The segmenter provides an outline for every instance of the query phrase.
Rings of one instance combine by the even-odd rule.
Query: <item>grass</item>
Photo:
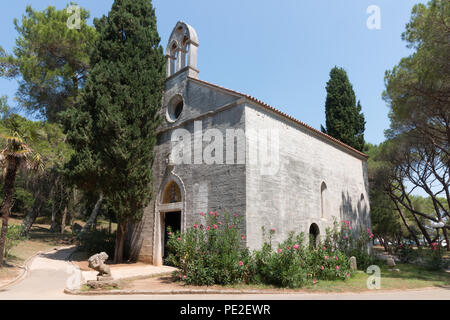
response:
[[[450,287],[450,273],[442,271],[430,271],[423,267],[410,264],[397,264],[396,268],[401,272],[389,271],[387,266],[381,265],[381,289],[389,290],[398,289],[398,290],[413,289],[429,287]],[[369,290],[366,283],[369,275],[362,271],[358,271],[348,279],[344,281],[319,281],[314,285],[309,285],[306,289],[310,291],[329,292],[357,292]]]
[[[443,271],[432,271],[420,266],[409,264],[397,264],[396,268],[400,270],[399,272],[393,271],[389,271],[387,266],[380,264],[381,272],[381,290],[401,290],[416,289],[432,287],[441,287],[450,288],[450,273]],[[221,289],[264,290],[279,292],[333,293],[356,292],[370,291],[367,287],[367,281],[370,275],[358,270],[349,278],[345,280],[325,281],[327,280],[318,280],[316,284],[312,283],[302,288],[291,289],[262,284],[238,284],[223,286],[215,285],[208,288]],[[179,288],[193,288],[200,289],[209,287],[203,286],[184,286],[183,283],[174,277],[170,277],[169,281],[164,281],[169,285],[175,285]],[[142,282],[148,281],[149,287],[151,287],[151,278],[138,280],[142,289]],[[132,289],[134,280],[126,282],[126,288]]]

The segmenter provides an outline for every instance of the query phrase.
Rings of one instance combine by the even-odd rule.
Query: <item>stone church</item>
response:
[[[166,81],[162,104],[163,122],[159,130],[153,166],[154,182],[153,199],[145,210],[142,220],[130,233],[128,241],[131,258],[160,266],[166,253],[167,227],[183,232],[194,224],[205,223],[200,213],[214,211],[243,215],[243,221],[239,228],[249,248],[254,249],[262,245],[262,226],[267,229],[275,228],[274,242],[282,242],[290,231],[301,232],[318,239],[325,234],[325,228],[333,226],[333,220],[350,220],[355,230],[371,228],[366,155],[253,97],[199,79],[199,71],[197,67],[198,36],[192,26],[180,21],[172,31],[166,50]]]

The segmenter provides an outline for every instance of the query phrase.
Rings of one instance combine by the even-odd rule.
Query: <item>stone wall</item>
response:
[[[358,223],[363,228],[370,228],[370,223],[367,172],[366,161],[351,154],[347,150],[276,114],[249,103],[245,110],[245,120],[247,132],[247,148],[257,145],[259,149],[257,130],[261,128],[279,131],[279,165],[278,172],[274,175],[261,175],[261,163],[255,164],[249,164],[248,158],[246,173],[247,232],[248,246],[252,248],[259,248],[262,243],[262,234],[261,230],[263,226],[268,230],[274,227],[277,231],[273,239],[277,242],[284,240],[289,232],[304,232],[307,236],[312,222],[319,226],[320,234],[324,236],[326,227],[332,227],[334,217],[339,221],[343,219],[350,220],[355,230]],[[322,218],[321,199],[321,186],[324,181],[326,186],[328,200],[324,201],[324,215]]]
[[[142,220],[130,234],[130,248],[132,257],[144,262],[158,264],[160,255],[160,245],[157,238],[161,235],[159,228],[161,222],[159,215],[158,205],[162,190],[169,180],[176,178],[182,185],[184,196],[184,206],[182,214],[182,230],[196,223],[205,223],[205,219],[200,216],[200,212],[214,211],[245,214],[245,164],[228,165],[224,164],[193,164],[193,154],[191,164],[174,165],[173,170],[168,169],[166,159],[172,148],[171,138],[173,129],[184,129],[190,132],[192,145],[194,140],[194,121],[201,122],[202,131],[213,128],[221,131],[224,138],[223,159],[226,160],[226,129],[244,129],[245,122],[244,115],[244,104],[238,104],[238,97],[214,91],[206,87],[188,80],[185,74],[181,73],[167,80],[163,103],[165,106],[175,94],[180,94],[184,100],[184,109],[178,120],[172,124],[164,119],[155,149],[155,158],[153,166],[154,182],[154,199],[146,209]],[[245,221],[239,227],[245,233]],[[210,143],[204,141],[203,148]]]
[[[182,231],[196,223],[206,224],[199,212],[218,211],[245,215],[244,222],[239,227],[247,239],[247,244],[251,249],[259,248],[262,243],[261,227],[278,229],[274,237],[276,242],[284,240],[290,231],[308,233],[312,222],[318,225],[321,235],[325,235],[325,228],[332,226],[333,218],[350,220],[356,232],[358,224],[365,229],[370,227],[370,214],[366,162],[364,158],[304,127],[275,113],[249,102],[240,95],[187,78],[187,71],[181,71],[167,79],[162,111],[163,121],[155,150],[155,159],[153,164],[154,180],[154,197],[145,211],[142,221],[130,232],[129,243],[132,257],[144,262],[157,264],[161,263],[161,217],[159,211],[159,200],[164,186],[171,180],[176,181],[183,193]],[[190,164],[180,164],[168,169],[166,159],[172,149],[171,136],[174,129],[186,129],[194,143],[194,121],[201,122],[202,131],[213,128],[219,130],[223,137],[223,158],[226,162],[226,129],[245,129],[246,139],[246,164],[194,164],[193,154]],[[261,174],[261,163],[252,164],[249,158],[251,151],[261,152],[262,140],[261,129],[269,130],[276,129],[279,133],[279,165],[274,175]],[[171,122],[166,120],[166,107],[174,95],[183,96],[184,108],[178,120]],[[324,182],[326,186],[323,199],[320,192]],[[203,142],[204,149],[210,142]],[[236,150],[233,158],[237,158]]]

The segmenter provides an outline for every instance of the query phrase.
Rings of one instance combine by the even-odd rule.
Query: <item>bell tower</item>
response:
[[[195,29],[191,26],[181,21],[179,21],[176,25],[171,34],[166,49],[166,79],[181,70],[188,69],[188,76],[198,78],[197,59],[197,52],[199,44],[197,35]]]

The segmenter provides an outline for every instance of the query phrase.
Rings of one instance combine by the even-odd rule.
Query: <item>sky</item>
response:
[[[199,39],[198,66],[200,79],[251,95],[318,129],[325,123],[325,112],[326,86],[331,68],[337,66],[345,69],[353,86],[356,96],[360,100],[366,121],[365,141],[376,144],[384,141],[384,130],[389,127],[388,107],[382,98],[385,71],[393,68],[401,58],[412,54],[401,37],[410,18],[413,4],[427,1],[413,0],[230,0],[225,1],[211,0],[152,0],[156,12],[161,43],[164,49],[172,30],[179,19],[195,27]],[[17,34],[13,24],[13,18],[21,18],[27,4],[40,11],[50,5],[63,9],[69,1],[63,0],[12,0],[5,5],[6,0],[1,0],[0,23],[0,45],[8,52],[12,52]],[[94,17],[100,17],[109,13],[113,0],[79,0],[74,2],[91,12],[90,25]],[[17,88],[17,81],[0,79],[0,95],[7,95],[12,106],[16,106],[14,98]],[[375,4],[380,10],[380,29],[369,29],[366,22],[373,14],[366,9]]]

